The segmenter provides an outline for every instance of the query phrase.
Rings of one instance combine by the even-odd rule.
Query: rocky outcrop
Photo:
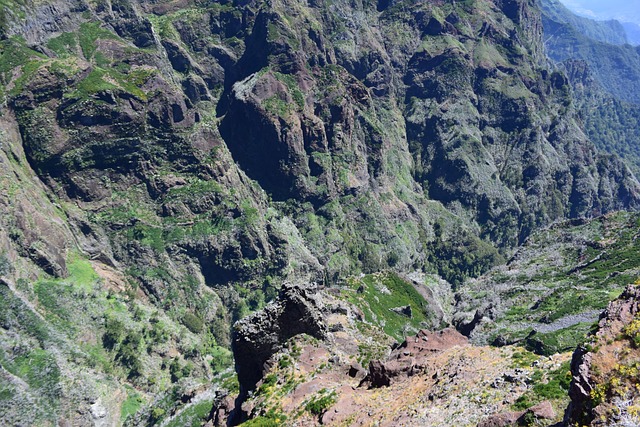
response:
[[[323,305],[321,299],[315,294],[315,289],[311,286],[285,284],[280,292],[278,299],[263,310],[241,320],[234,326],[232,346],[237,374],[241,389],[241,397],[255,388],[258,382],[270,367],[269,360],[277,351],[281,350],[288,339],[300,334],[307,334],[318,339],[326,339],[328,335],[321,311]]]
[[[573,377],[569,392],[571,402],[565,413],[565,422],[569,424],[577,423],[588,426],[603,425],[601,420],[614,420],[625,416],[634,417],[626,412],[627,407],[640,400],[640,394],[632,387],[627,387],[629,381],[634,384],[637,379],[633,374],[629,379],[625,367],[633,367],[640,353],[634,340],[637,336],[637,325],[640,312],[640,288],[634,285],[628,287],[617,300],[613,301],[602,314],[598,323],[598,329],[587,346],[581,346],[574,353],[571,365],[571,370]],[[620,403],[625,401],[632,402],[625,406]]]
[[[556,418],[556,414],[550,402],[548,401],[544,401],[523,411],[508,412],[492,415],[483,421],[478,423],[477,427],[499,427],[522,426],[531,425],[532,422],[538,422],[548,420],[552,420]]]
[[[385,361],[377,360],[370,361],[369,373],[366,379],[372,387],[379,387],[388,386],[403,379],[423,372],[428,364],[428,359],[435,354],[457,346],[468,346],[468,339],[454,329],[445,329],[437,332],[420,331],[415,337],[409,338],[392,351],[391,355]]]

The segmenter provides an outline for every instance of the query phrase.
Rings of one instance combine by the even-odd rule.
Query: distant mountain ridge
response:
[[[542,0],[541,5],[547,55],[564,69],[572,86],[575,105],[582,119],[587,135],[602,150],[622,156],[636,173],[640,170],[640,152],[639,148],[640,136],[640,58],[639,49],[622,43],[620,32],[623,25],[615,21],[596,21],[576,15],[557,0]]]
[[[639,49],[630,45],[621,43],[620,31],[624,31],[623,26],[615,21],[606,22],[599,22],[576,16],[556,0],[543,0],[541,3],[546,51],[549,58],[559,63],[569,60],[584,60],[592,71],[594,79],[609,93],[618,99],[635,104],[640,104],[640,58]]]
[[[625,30],[629,43],[633,45],[640,45],[640,25],[635,23],[625,22],[621,22],[621,23]]]
[[[617,45],[623,45],[629,42],[625,27],[619,21],[615,20],[598,21],[577,15],[570,10],[557,0],[543,0],[540,4],[543,13],[546,18],[559,24],[565,24],[575,29],[581,34],[591,39],[602,42]],[[554,36],[547,31],[546,36]]]
[[[581,16],[593,19],[600,20],[616,19],[621,22],[635,23],[636,25],[640,25],[640,5],[637,1],[621,0],[604,1],[598,0],[562,0],[562,3],[573,12]]]

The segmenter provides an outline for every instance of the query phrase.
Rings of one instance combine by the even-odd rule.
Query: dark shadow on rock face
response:
[[[286,284],[282,289],[276,302],[267,306],[264,310],[239,321],[234,327],[232,346],[240,388],[232,423],[236,425],[245,420],[246,414],[242,413],[241,406],[250,391],[254,390],[266,371],[270,368],[269,360],[275,353],[281,349],[288,339],[300,334],[307,334],[319,339],[327,339],[327,328],[321,315],[321,303],[315,295],[311,287]]]

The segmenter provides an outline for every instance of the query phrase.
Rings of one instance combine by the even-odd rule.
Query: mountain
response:
[[[615,19],[621,22],[626,22],[635,23],[636,25],[640,24],[640,10],[637,3],[633,1],[615,0],[604,2],[597,0],[562,0],[563,3],[574,12],[578,14],[592,19],[603,20]]]
[[[640,157],[638,147],[640,139],[638,124],[639,117],[637,88],[639,57],[638,50],[629,46],[614,46],[615,42],[607,42],[611,35],[603,37],[603,32],[609,28],[608,24],[576,16],[557,1],[546,0],[541,3],[545,33],[545,44],[548,56],[557,62],[565,71],[573,88],[574,101],[589,138],[602,150],[619,155],[628,161],[633,170],[637,171]]]
[[[541,3],[542,8],[565,9],[559,13],[572,24],[572,26],[588,37],[599,41],[608,42],[614,44],[623,44],[627,42],[635,46],[640,45],[640,9],[631,2],[625,2],[621,3],[615,2],[591,2],[584,0],[563,0],[561,1],[546,1]],[[598,33],[600,33],[608,28],[613,28],[618,34],[621,26],[625,35],[624,40],[598,37]],[[582,31],[583,27],[592,28],[594,24],[602,28],[594,32]],[[567,17],[566,11],[570,11],[571,17]]]
[[[621,23],[625,30],[629,43],[633,45],[640,45],[640,24],[624,22]]]
[[[637,104],[621,101],[605,91],[603,87],[596,81],[589,66],[585,61],[569,60],[563,64],[573,88],[576,107],[580,112],[580,116],[584,123],[585,131],[591,140],[601,149],[608,152],[617,154],[627,161],[633,171],[637,173],[640,162],[640,128],[639,124],[640,116],[640,108]]]
[[[640,184],[620,157],[599,151],[584,133],[567,74],[551,68],[544,53],[542,16],[532,0],[402,2],[153,0],[41,1],[0,1],[0,142],[0,418],[7,425],[197,425],[215,419],[223,401],[239,395],[234,421],[261,414],[241,409],[264,383],[271,358],[292,339],[341,340],[350,345],[343,357],[383,358],[390,344],[425,327],[440,329],[453,321],[454,292],[465,292],[469,277],[479,277],[501,263],[538,230],[562,220],[590,218],[640,206]],[[358,318],[358,323],[344,323],[357,340],[318,325],[327,313]],[[318,299],[300,290],[316,284]],[[314,410],[321,412],[327,401],[322,393]]]
[[[580,34],[590,39],[605,43],[617,45],[623,45],[628,42],[625,26],[616,20],[598,21],[580,16],[573,13],[558,0],[544,0],[540,2],[541,10],[546,20],[555,22],[557,24],[562,24],[576,31]],[[554,37],[553,30],[550,29],[545,32],[545,37]]]
[[[618,99],[628,102],[638,104],[640,99],[640,54],[637,48],[629,45],[615,45],[615,39],[607,29],[609,25],[599,22],[582,19],[572,14],[555,0],[543,0],[543,20],[546,50],[549,57],[556,62],[561,63],[567,60],[582,60],[588,64],[595,79],[606,91]],[[573,23],[577,19],[580,25]]]

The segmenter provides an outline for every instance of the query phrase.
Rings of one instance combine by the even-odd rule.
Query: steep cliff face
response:
[[[184,375],[207,379],[229,338],[229,324],[263,305],[283,281],[333,284],[351,274],[392,268],[402,272],[424,270],[437,273],[455,285],[490,268],[537,227],[561,218],[594,216],[612,210],[638,207],[640,184],[617,158],[599,154],[577,124],[565,75],[549,70],[543,54],[541,18],[532,0],[400,2],[301,2],[290,0],[235,2],[118,0],[51,2],[2,2],[0,68],[3,140],[1,161],[8,166],[2,181],[0,254],[18,267],[2,272],[12,284],[6,294],[26,299],[32,311],[54,319],[65,311],[74,313],[68,322],[88,325],[88,342],[109,357],[105,367],[96,367],[97,377],[111,366],[120,379],[133,375],[147,397],[161,396]],[[86,259],[102,283],[90,274],[89,286],[97,289],[87,301],[69,296],[84,291],[73,286]],[[71,343],[69,353],[52,353],[57,364],[78,368]],[[150,410],[137,417],[135,423],[156,423],[164,416]],[[149,345],[141,366],[129,354],[162,339],[161,346]],[[70,382],[54,400],[77,401]],[[73,343],[78,335],[56,323],[55,330]],[[122,335],[108,336],[113,319],[124,324]],[[56,409],[51,419],[64,418],[72,404]],[[47,288],[65,298],[47,299]],[[7,330],[20,331],[15,322],[6,322]],[[79,378],[78,369],[68,369],[69,378]],[[56,345],[40,341],[43,351]]]
[[[573,88],[575,104],[584,123],[585,131],[600,150],[616,154],[621,157],[627,162],[634,173],[638,170],[640,162],[640,152],[638,145],[640,134],[638,123],[640,115],[640,107],[637,103],[624,101],[607,92],[598,81],[589,63],[583,60],[566,60],[562,65],[565,69]]]
[[[305,5],[293,2],[208,5],[105,2],[96,6],[53,3],[37,10],[50,25],[50,31],[29,33],[26,42],[11,36],[3,43],[23,61],[22,75],[10,74],[11,58],[7,58],[8,107],[15,113],[29,161],[59,197],[78,202],[94,216],[93,226],[112,230],[118,259],[135,264],[138,250],[122,251],[132,234],[152,241],[162,258],[175,248],[185,252],[213,285],[278,273],[298,255],[290,250],[296,240],[310,249],[297,258],[295,275],[338,277],[356,265],[371,271],[390,265],[406,270],[425,265],[425,253],[447,250],[434,240],[434,223],[446,240],[458,234],[456,215],[473,228],[462,239],[472,241],[475,233],[501,247],[513,247],[535,228],[558,218],[588,216],[637,205],[639,185],[621,163],[599,156],[574,122],[565,77],[547,70],[542,52],[540,15],[527,1],[456,4],[446,2],[412,5]],[[34,25],[17,10],[7,34],[26,33]],[[284,236],[290,217],[301,236]],[[126,209],[141,211],[126,218],[115,218]],[[138,206],[122,206],[134,196]],[[28,49],[36,44],[45,55]]]

